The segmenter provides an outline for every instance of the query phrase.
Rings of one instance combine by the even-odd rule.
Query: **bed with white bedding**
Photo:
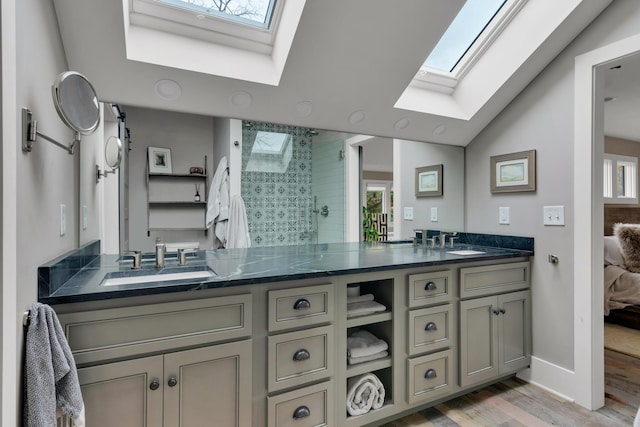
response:
[[[605,321],[618,324],[640,330],[640,270],[638,262],[640,258],[640,224],[616,224],[613,236],[604,236],[604,307]]]

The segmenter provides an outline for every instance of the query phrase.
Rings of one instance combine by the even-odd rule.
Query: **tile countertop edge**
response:
[[[477,255],[450,257],[446,259],[418,261],[413,260],[382,265],[364,265],[355,267],[320,270],[321,269],[298,272],[277,272],[277,274],[245,277],[232,275],[220,276],[213,279],[184,281],[180,283],[149,286],[111,289],[107,290],[94,286],[84,292],[80,287],[76,292],[54,292],[48,295],[40,295],[39,301],[46,304],[61,304],[94,301],[119,298],[193,291],[218,288],[305,279],[323,277],[341,276],[362,273],[424,267],[471,262],[513,258],[530,257],[534,255],[533,250],[509,249],[499,248],[493,253],[496,248],[486,248],[487,253]],[[57,288],[63,291],[64,284]]]

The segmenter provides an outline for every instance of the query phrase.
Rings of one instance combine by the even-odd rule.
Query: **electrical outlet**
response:
[[[508,207],[499,207],[499,224],[506,225],[510,224],[510,208]]]
[[[544,217],[543,222],[544,225],[557,226],[561,226],[565,225],[564,212],[564,206],[543,206],[543,213]]]
[[[61,203],[60,208],[60,236],[64,236],[66,233],[66,205]]]
[[[413,220],[413,207],[404,207],[404,220]]]
[[[437,222],[438,220],[438,208],[436,207],[432,207],[431,210],[430,217],[432,222]]]

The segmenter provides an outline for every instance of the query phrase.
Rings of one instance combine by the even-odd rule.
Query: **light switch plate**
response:
[[[413,220],[413,207],[404,207],[404,219],[407,220]]]
[[[508,207],[499,207],[499,224],[506,225],[510,224],[510,208]]]
[[[564,206],[543,206],[543,213],[544,217],[543,222],[544,225],[555,226],[561,226],[565,225],[564,212]]]
[[[436,207],[432,207],[430,213],[430,218],[432,222],[437,222],[438,220],[438,208]]]

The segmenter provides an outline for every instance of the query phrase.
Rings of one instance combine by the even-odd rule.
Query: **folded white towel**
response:
[[[347,304],[347,317],[351,317],[360,316],[371,314],[378,312],[382,312],[386,310],[385,306],[375,301],[367,301],[365,302],[359,302],[351,304]]]
[[[362,415],[368,412],[372,409],[378,409],[382,407],[384,403],[385,393],[384,385],[375,374],[369,373],[360,376],[352,377],[347,380],[347,412],[352,416]]]
[[[367,356],[357,357],[348,357],[347,360],[349,365],[353,365],[356,364],[375,360],[387,357],[389,353],[385,350],[378,353]]]
[[[374,295],[372,294],[366,294],[364,295],[352,296],[348,296],[347,299],[347,304],[351,304],[363,302],[373,301],[374,299]]]
[[[369,356],[384,351],[388,349],[388,345],[384,340],[380,339],[370,332],[366,330],[357,330],[349,335],[347,338],[347,357],[358,357]]]

